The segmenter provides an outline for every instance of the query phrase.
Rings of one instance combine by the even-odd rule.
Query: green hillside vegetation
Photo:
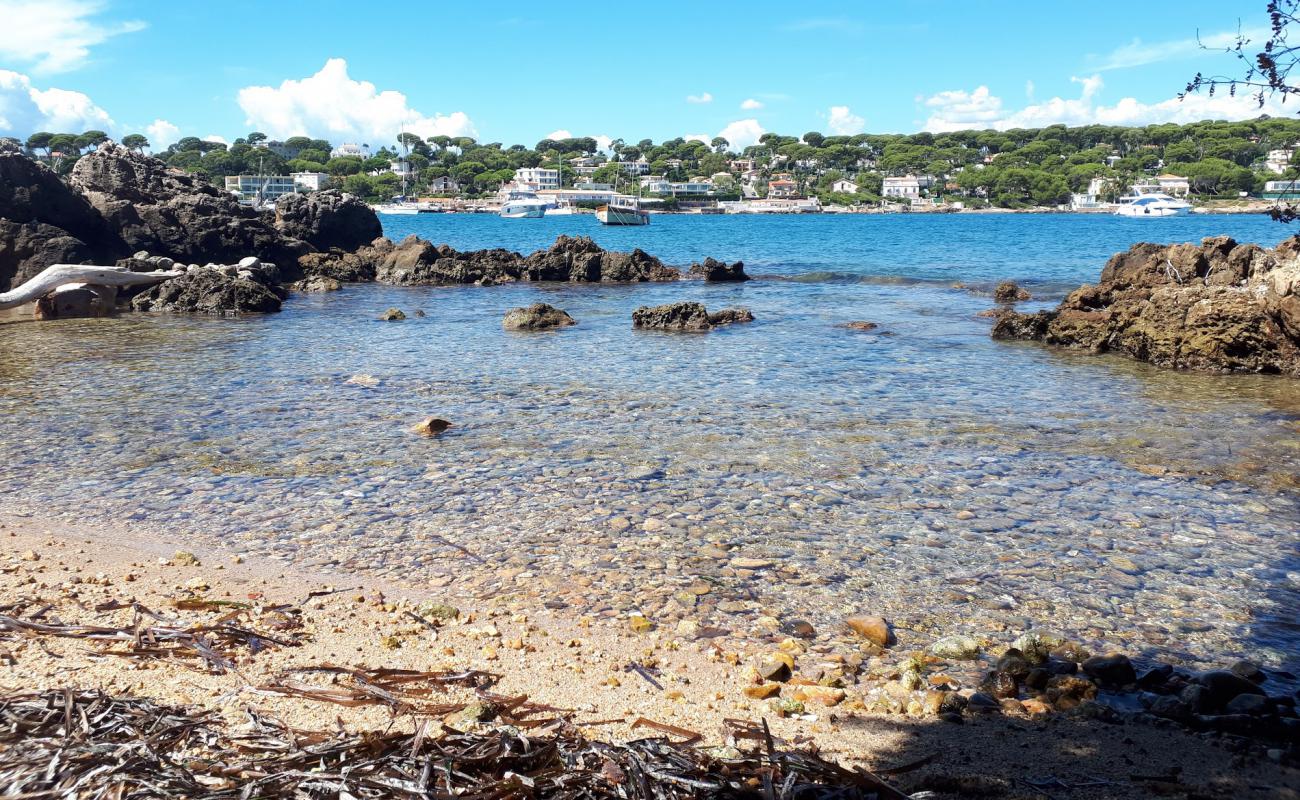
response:
[[[1105,200],[1122,194],[1137,180],[1165,172],[1188,177],[1193,194],[1203,198],[1230,198],[1244,192],[1259,194],[1265,180],[1298,177],[1294,167],[1279,176],[1264,169],[1263,161],[1269,150],[1293,150],[1300,141],[1300,120],[1262,117],[1253,121],[1154,125],[1143,127],[1090,126],[994,131],[836,136],[810,132],[798,137],[766,133],[757,144],[738,151],[720,137],[708,143],[678,138],[662,142],[615,140],[606,154],[591,137],[539,141],[534,147],[479,142],[467,137],[401,135],[398,141],[378,147],[370,158],[330,157],[331,144],[323,140],[296,136],[276,145],[283,155],[266,148],[266,135],[255,132],[228,145],[187,137],[155,154],[173,166],[203,176],[218,184],[225,175],[327,172],[339,187],[366,198],[384,198],[400,191],[400,179],[388,169],[405,151],[415,176],[410,194],[426,194],[435,178],[453,178],[462,195],[473,197],[493,193],[520,168],[564,164],[563,183],[570,187],[578,177],[569,160],[591,156],[605,161],[646,159],[652,173],[675,181],[733,171],[730,161],[753,158],[760,173],[757,187],[774,174],[789,174],[806,194],[843,205],[879,201],[883,176],[932,175],[936,180],[930,196],[1009,208],[1061,205],[1096,177],[1106,178]],[[101,130],[77,134],[38,132],[23,142],[30,154],[66,174],[80,156],[108,138]],[[832,193],[830,184],[844,176],[860,185],[854,194]],[[607,162],[589,180],[612,183],[620,170]],[[123,144],[142,150],[150,145],[142,134],[123,137]],[[626,175],[620,176],[621,186],[633,186]]]

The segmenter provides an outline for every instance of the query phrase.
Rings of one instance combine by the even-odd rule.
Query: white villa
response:
[[[345,143],[337,146],[330,153],[331,158],[348,157],[355,157],[366,159],[370,157],[370,149],[368,144]]]
[[[1190,187],[1189,180],[1185,177],[1166,173],[1157,176],[1156,181],[1160,191],[1175,197],[1186,196],[1190,193]]]
[[[283,196],[298,192],[294,177],[288,176],[237,175],[224,178],[226,191],[236,196],[241,203],[251,204],[257,201],[272,202]]]
[[[289,175],[298,191],[303,192],[319,191],[327,187],[329,184],[331,176],[326,173],[314,172],[296,172]]]
[[[1288,169],[1291,163],[1292,155],[1293,150],[1287,149],[1276,149],[1268,152],[1265,162],[1265,168],[1276,174],[1282,174]]]
[[[515,171],[514,181],[521,186],[535,191],[547,189],[560,189],[560,170],[536,167],[534,168],[520,168]]]
[[[832,192],[852,194],[857,192],[859,188],[858,184],[851,180],[842,178],[832,183],[831,188]]]
[[[921,185],[920,180],[914,175],[897,177],[884,177],[882,185],[882,196],[913,199],[920,197]]]
[[[701,177],[696,177],[684,182],[672,182],[661,176],[645,176],[640,179],[640,184],[643,191],[652,194],[669,194],[674,196],[685,195],[706,195],[714,189],[713,183],[708,179]]]
[[[626,173],[633,176],[637,176],[648,175],[650,171],[650,164],[642,157],[635,161],[629,161],[619,162],[621,169]]]

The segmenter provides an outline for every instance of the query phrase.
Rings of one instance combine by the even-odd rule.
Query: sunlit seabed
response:
[[[112,520],[344,572],[365,571],[419,584],[432,578],[468,583],[478,567],[451,545],[468,548],[491,566],[539,576],[587,575],[601,581],[602,593],[575,602],[670,615],[681,586],[702,574],[719,586],[692,615],[745,627],[718,599],[831,625],[845,610],[881,612],[918,631],[999,633],[1033,624],[1153,655],[1219,662],[1241,654],[1294,666],[1298,637],[1297,487],[1300,483],[1300,382],[1284,378],[1179,374],[1132,362],[989,340],[985,295],[949,287],[1015,278],[1048,299],[1096,276],[1107,255],[1140,239],[1193,240],[1218,232],[1272,245],[1286,230],[1258,217],[1197,218],[1152,222],[1076,216],[803,218],[659,217],[643,231],[599,229],[589,216],[513,222],[479,215],[386,219],[394,237],[413,232],[463,249],[502,245],[528,253],[562,232],[592,234],[605,247],[641,247],[679,265],[708,255],[744,260],[754,274],[805,278],[733,285],[523,286],[406,289],[372,285],[292,298],[280,315],[224,319],[131,315],[115,320],[0,325],[0,510]],[[759,321],[700,336],[631,331],[632,308],[680,299],[751,307]],[[581,324],[559,333],[521,336],[500,330],[504,310],[539,300],[567,309]],[[748,578],[697,552],[713,541],[776,565]],[[409,425],[433,413],[457,425],[438,441],[410,435]],[[389,305],[429,314],[397,324],[374,320]],[[879,322],[879,333],[861,333],[834,327],[855,318]],[[381,380],[372,388],[344,383],[359,372]]]

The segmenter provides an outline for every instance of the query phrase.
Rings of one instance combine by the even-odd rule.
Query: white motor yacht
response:
[[[1192,205],[1186,201],[1161,192],[1151,192],[1135,189],[1134,194],[1120,198],[1113,213],[1120,216],[1131,217],[1167,217],[1190,213]]]

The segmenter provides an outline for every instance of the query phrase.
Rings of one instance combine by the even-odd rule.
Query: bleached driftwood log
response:
[[[12,308],[36,301],[64,285],[75,284],[90,286],[121,287],[150,284],[181,276],[183,272],[173,271],[133,272],[125,268],[90,265],[55,264],[49,267],[25,283],[7,292],[0,293],[0,310]]]

